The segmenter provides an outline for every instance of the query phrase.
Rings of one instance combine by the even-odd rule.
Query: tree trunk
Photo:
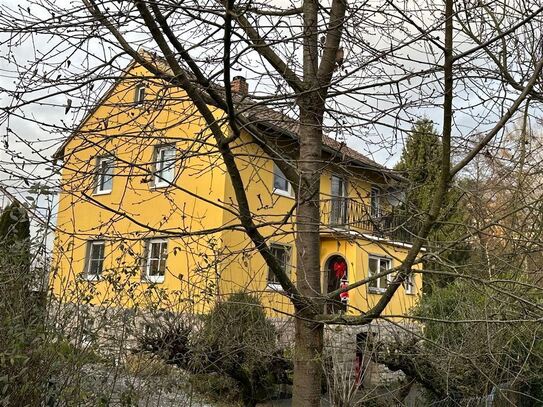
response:
[[[297,318],[295,324],[295,356],[293,398],[292,406],[319,406],[320,404],[322,373],[322,363],[321,358],[323,346],[323,325],[307,321]]]
[[[316,108],[319,104],[317,91],[309,93],[300,98],[299,162],[300,186],[296,219],[297,230],[296,241],[297,253],[296,282],[299,292],[307,298],[317,298],[321,292],[320,269],[320,236],[319,232],[320,216],[320,188],[322,136],[322,113]],[[293,406],[319,406],[320,400],[322,373],[321,357],[323,346],[323,325],[311,321],[319,311],[318,306],[314,309],[296,309],[294,371]]]

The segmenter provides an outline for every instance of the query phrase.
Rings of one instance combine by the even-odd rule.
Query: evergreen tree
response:
[[[424,118],[415,123],[406,141],[400,160],[395,167],[407,180],[407,188],[402,208],[407,218],[417,218],[429,210],[429,206],[432,199],[439,172],[441,153],[441,139],[431,120]],[[452,185],[444,201],[444,206],[441,217],[428,238],[427,247],[428,253],[439,253],[436,259],[426,263],[425,269],[436,271],[454,271],[456,266],[466,263],[470,256],[470,246],[459,238],[467,231],[457,225],[465,224],[466,214],[462,207],[462,195],[460,190],[456,185]],[[425,275],[425,283],[424,292],[429,294],[434,286],[444,286],[451,282],[452,278],[436,275]],[[442,252],[444,248],[448,249]]]
[[[20,204],[14,202],[6,207],[0,216],[0,253],[9,264],[9,266],[19,270],[28,272],[30,265],[30,225],[27,212]]]
[[[428,119],[424,118],[417,121],[413,127],[408,137],[399,162],[395,168],[398,171],[408,180],[408,190],[407,190],[404,203],[407,210],[418,214],[428,209],[439,168],[441,149],[441,140],[432,122]]]
[[[0,405],[41,405],[46,390],[47,376],[44,372],[50,367],[41,360],[40,354],[45,348],[42,339],[44,335],[45,296],[37,296],[33,286],[34,280],[30,266],[31,262],[30,249],[30,226],[26,209],[16,202],[3,209],[0,218],[0,350]]]

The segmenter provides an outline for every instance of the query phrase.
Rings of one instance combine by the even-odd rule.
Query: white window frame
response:
[[[291,184],[286,177],[282,172],[278,166],[274,163],[273,166],[273,193],[279,195],[291,198],[294,196],[294,192]],[[287,184],[287,189],[277,188],[275,185],[276,178],[281,178],[285,180]]]
[[[284,270],[287,275],[290,276],[291,269],[292,263],[291,264],[292,258],[292,246],[287,244],[279,243],[270,243],[270,250],[273,251],[274,249],[285,250],[286,252],[287,260],[286,258],[285,270]],[[281,285],[276,279],[275,275],[269,267],[268,269],[266,279],[267,288],[271,290],[277,291],[281,291],[283,290]]]
[[[368,291],[371,293],[378,293],[380,294],[386,291],[388,284],[392,281],[393,277],[393,273],[390,274],[368,283]],[[387,262],[388,266],[385,270],[389,270],[393,268],[392,259],[388,257],[376,255],[369,255],[368,260],[368,277],[372,277],[372,272],[370,266],[370,260],[377,260],[377,273],[381,273],[381,262]],[[370,286],[374,281],[377,286]],[[383,287],[381,286],[384,281],[386,285]]]
[[[114,172],[115,164],[114,157],[110,155],[105,155],[96,158],[95,179],[95,185],[94,194],[97,195],[108,194],[112,192],[114,176]],[[102,172],[102,166],[104,162],[111,162],[111,168],[110,173],[106,173]],[[110,184],[111,186],[108,188],[104,188],[105,183],[106,185],[105,178],[109,176],[111,177]]]
[[[164,282],[165,275],[167,270],[167,262],[168,254],[167,250],[168,244],[168,240],[164,238],[156,238],[154,239],[150,239],[146,241],[146,245],[145,264],[145,280],[154,283],[160,283]],[[158,260],[158,266],[160,271],[160,263],[164,260],[164,274],[160,275],[150,275],[151,263],[152,260]],[[158,258],[151,257],[153,252],[151,247],[155,244],[166,245],[165,251],[160,250]]]
[[[154,165],[155,167],[153,177],[153,186],[156,188],[168,187],[173,183],[175,179],[176,161],[176,149],[174,144],[166,144],[155,147],[154,156]],[[165,155],[160,156],[165,153],[167,151],[173,151],[173,161],[169,166],[165,165],[167,160]],[[166,169],[166,171],[171,171],[171,175],[167,178],[162,175]]]
[[[413,272],[410,273],[410,274],[406,276],[406,278],[403,283],[402,282],[405,292],[405,294],[410,295],[414,295],[415,293],[415,280]]]
[[[93,281],[94,280],[99,280],[102,273],[104,269],[105,253],[105,240],[92,240],[87,242],[86,254],[85,265],[85,274],[86,279]],[[95,261],[101,262],[101,266],[98,273],[90,273],[92,262],[97,262]],[[94,252],[94,248],[98,246],[102,246],[102,257],[94,259],[93,256]]]
[[[145,84],[141,83],[140,83],[136,85],[134,99],[134,103],[137,105],[141,105],[145,103],[146,88]]]

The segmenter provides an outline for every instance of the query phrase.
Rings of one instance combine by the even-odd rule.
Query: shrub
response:
[[[138,350],[141,351],[155,354],[159,356],[169,363],[174,364],[183,368],[187,367],[189,360],[190,346],[189,342],[192,329],[187,324],[180,320],[176,319],[172,320],[167,320],[156,323],[138,337]]]
[[[192,366],[193,370],[205,373],[213,372],[233,378],[239,387],[241,398],[245,406],[252,406],[257,402],[271,398],[276,390],[276,385],[286,378],[285,370],[291,366],[290,362],[286,360],[278,349],[276,331],[273,325],[266,317],[260,301],[253,296],[243,293],[235,293],[227,301],[217,304],[206,318],[203,327],[199,332],[194,351]]]
[[[243,405],[252,406],[257,402],[272,398],[277,392],[279,383],[291,383],[289,372],[292,368],[292,362],[278,348],[276,331],[273,325],[266,317],[260,301],[253,296],[243,293],[235,293],[227,300],[217,304],[209,314],[203,317],[202,327],[197,331],[180,319],[169,319],[158,321],[138,338],[138,350],[143,353],[158,355],[168,363],[176,365],[191,372],[193,376],[191,382],[195,390],[213,398],[226,394],[233,398],[241,398]]]
[[[536,304],[541,302],[541,291],[536,287],[528,288],[526,284],[515,284],[512,276],[509,281],[505,280],[492,286],[481,286],[473,282],[457,281],[444,288],[437,289],[423,301],[415,311],[415,315],[426,319],[424,335],[427,340],[418,346],[411,349],[412,355],[411,360],[415,357],[434,367],[431,381],[435,389],[441,389],[433,396],[459,400],[463,398],[485,396],[501,386],[505,386],[500,392],[524,394],[529,399],[541,401],[540,384],[543,378],[541,367],[543,358],[543,330],[540,322],[531,320],[526,304],[519,301],[502,300],[496,293],[496,289],[508,292],[517,297]],[[506,390],[512,386],[514,390]]]

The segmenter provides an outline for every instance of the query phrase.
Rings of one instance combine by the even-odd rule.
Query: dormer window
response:
[[[136,86],[134,99],[134,103],[137,105],[143,104],[145,100],[145,95],[146,89],[145,84],[141,83]]]

